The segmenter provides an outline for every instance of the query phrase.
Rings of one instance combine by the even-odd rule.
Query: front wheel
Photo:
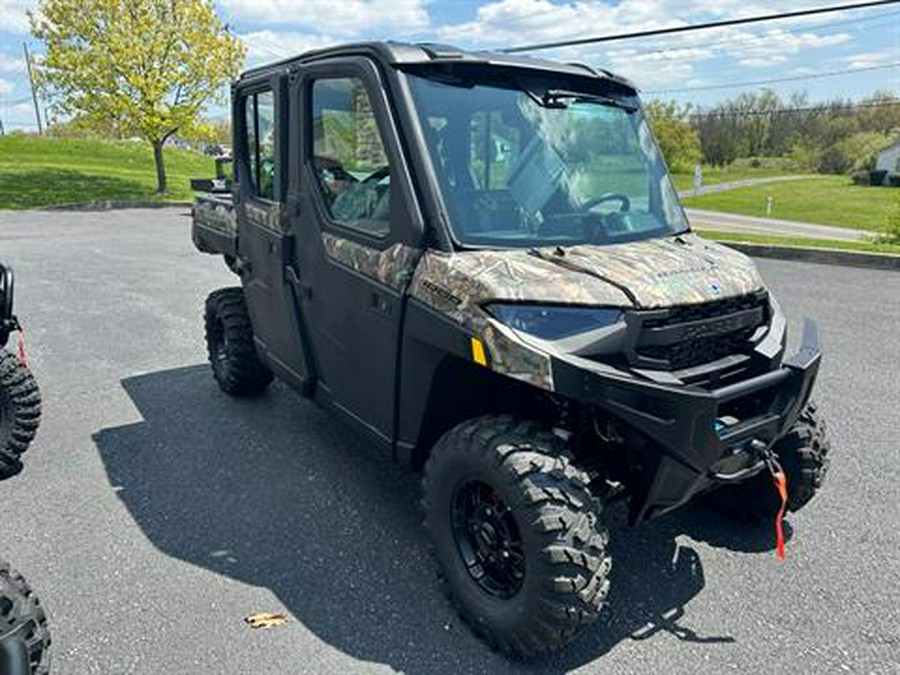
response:
[[[7,563],[0,561],[0,673],[11,675],[47,675],[50,671],[50,646],[51,642],[45,613],[38,599],[22,576],[10,568]]]
[[[513,656],[528,658],[560,648],[597,617],[608,593],[611,561],[607,552],[608,534],[600,519],[601,506],[588,489],[588,476],[570,463],[559,440],[535,424],[508,417],[485,417],[463,423],[445,434],[435,446],[425,468],[423,506],[426,526],[432,537],[434,552],[450,601],[475,632],[493,647]]]
[[[208,296],[204,314],[208,354],[214,376],[220,388],[232,396],[245,396],[258,393],[266,389],[273,379],[273,374],[259,358],[254,341],[252,325],[242,287],[219,289]]]
[[[0,347],[0,480],[16,475],[22,470],[21,456],[27,449],[34,438],[40,422],[41,410],[41,395],[36,381],[28,368],[13,354]]]

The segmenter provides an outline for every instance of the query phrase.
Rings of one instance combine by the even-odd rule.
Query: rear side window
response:
[[[339,224],[372,236],[383,237],[390,232],[390,165],[369,96],[361,79],[352,77],[319,79],[312,83],[313,163],[323,199],[331,218]]]
[[[273,201],[274,195],[275,150],[274,144],[275,118],[274,96],[270,90],[249,95],[245,100],[245,113],[249,172],[253,195]]]

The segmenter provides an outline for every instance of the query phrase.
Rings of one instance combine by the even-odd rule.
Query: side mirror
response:
[[[19,326],[13,314],[14,280],[12,269],[0,264],[0,347],[5,346],[10,333]]]
[[[0,264],[0,322],[4,322],[13,318],[13,312],[14,275],[12,269]]]

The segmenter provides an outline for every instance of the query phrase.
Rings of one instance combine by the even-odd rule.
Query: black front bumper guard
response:
[[[745,480],[765,469],[764,453],[793,426],[808,400],[818,372],[822,353],[815,321],[806,318],[800,350],[778,368],[736,383],[711,390],[643,381],[598,369],[595,364],[576,357],[554,358],[552,363],[555,391],[570,398],[595,405],[613,414],[651,440],[651,446],[659,450],[645,458],[640,477],[631,488],[631,519],[634,523],[661,515],[685,503],[693,496],[719,484]],[[754,414],[724,426],[720,420],[729,408],[752,397]]]

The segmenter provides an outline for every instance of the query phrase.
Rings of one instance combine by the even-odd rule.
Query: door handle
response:
[[[376,313],[385,316],[390,316],[391,312],[391,305],[387,298],[377,292],[373,291],[370,298],[370,309]]]
[[[286,265],[284,269],[284,275],[288,282],[296,289],[299,294],[299,296],[308,300],[312,298],[312,287],[302,282],[296,270],[292,265]]]

